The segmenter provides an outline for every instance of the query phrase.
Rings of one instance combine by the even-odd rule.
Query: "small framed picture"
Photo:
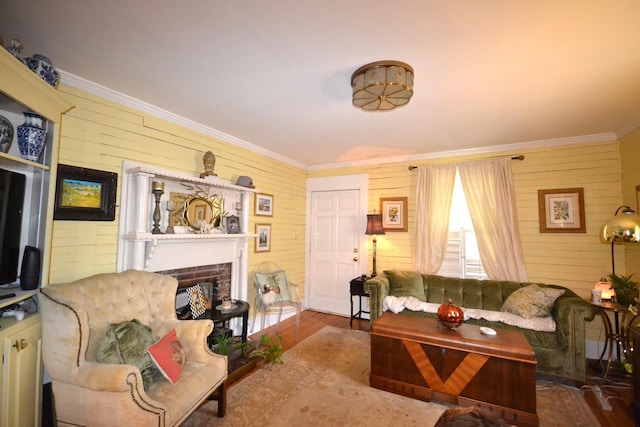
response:
[[[117,173],[59,164],[57,172],[54,212],[54,220],[104,221],[113,221],[115,217],[115,208]]]
[[[240,225],[239,218],[236,216],[229,216],[227,217],[226,218],[226,225],[227,233],[230,234],[237,234],[241,232],[240,229]]]
[[[273,217],[273,195],[259,193],[255,193],[255,216],[266,216]]]
[[[199,284],[186,289],[189,299],[189,303],[192,314],[192,318],[195,319],[202,315],[206,310],[206,302],[204,294],[202,289]]]
[[[584,192],[583,188],[565,188],[561,189],[538,190],[538,197],[539,219],[540,233],[586,233],[584,202]]]
[[[255,240],[255,252],[269,252],[271,245],[271,224],[256,224],[256,231],[257,237]]]
[[[380,209],[382,216],[382,224],[385,232],[408,232],[407,215],[407,197],[393,197],[391,198],[380,198]]]

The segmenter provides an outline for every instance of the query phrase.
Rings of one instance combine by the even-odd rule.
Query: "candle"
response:
[[[154,192],[158,191],[159,192],[163,192],[164,190],[164,182],[158,182],[154,181],[153,183],[152,181],[152,192]]]
[[[242,203],[240,202],[236,202],[236,211],[241,211],[242,209]]]

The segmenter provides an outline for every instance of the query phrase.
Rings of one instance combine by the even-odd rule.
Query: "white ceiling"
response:
[[[211,0],[0,0],[0,32],[6,46],[13,37],[22,41],[27,57],[37,52],[49,57],[58,69],[175,114],[308,167],[346,162],[428,157],[440,153],[563,138],[586,139],[595,134],[614,133],[618,138],[640,124],[640,0],[407,0],[400,2],[373,0],[247,0],[233,1]],[[355,69],[367,63],[385,59],[405,61],[415,69],[414,95],[408,105],[389,112],[364,112],[351,105],[350,76]]]

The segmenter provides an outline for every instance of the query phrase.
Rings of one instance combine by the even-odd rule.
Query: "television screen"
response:
[[[26,180],[25,175],[7,170],[0,169],[0,284],[12,283],[17,280],[18,263],[20,252],[20,244],[23,206]]]

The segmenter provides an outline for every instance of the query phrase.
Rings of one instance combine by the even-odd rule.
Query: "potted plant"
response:
[[[633,280],[632,279],[633,273],[627,276],[612,274],[608,277],[611,279],[612,287],[616,294],[616,299],[618,303],[624,306],[634,306],[637,304],[638,296],[638,282]]]
[[[263,359],[269,368],[275,364],[283,364],[282,355],[283,355],[282,340],[282,336],[279,335],[274,338],[264,334],[261,338],[260,343],[257,348],[250,353],[250,357],[258,357]]]

